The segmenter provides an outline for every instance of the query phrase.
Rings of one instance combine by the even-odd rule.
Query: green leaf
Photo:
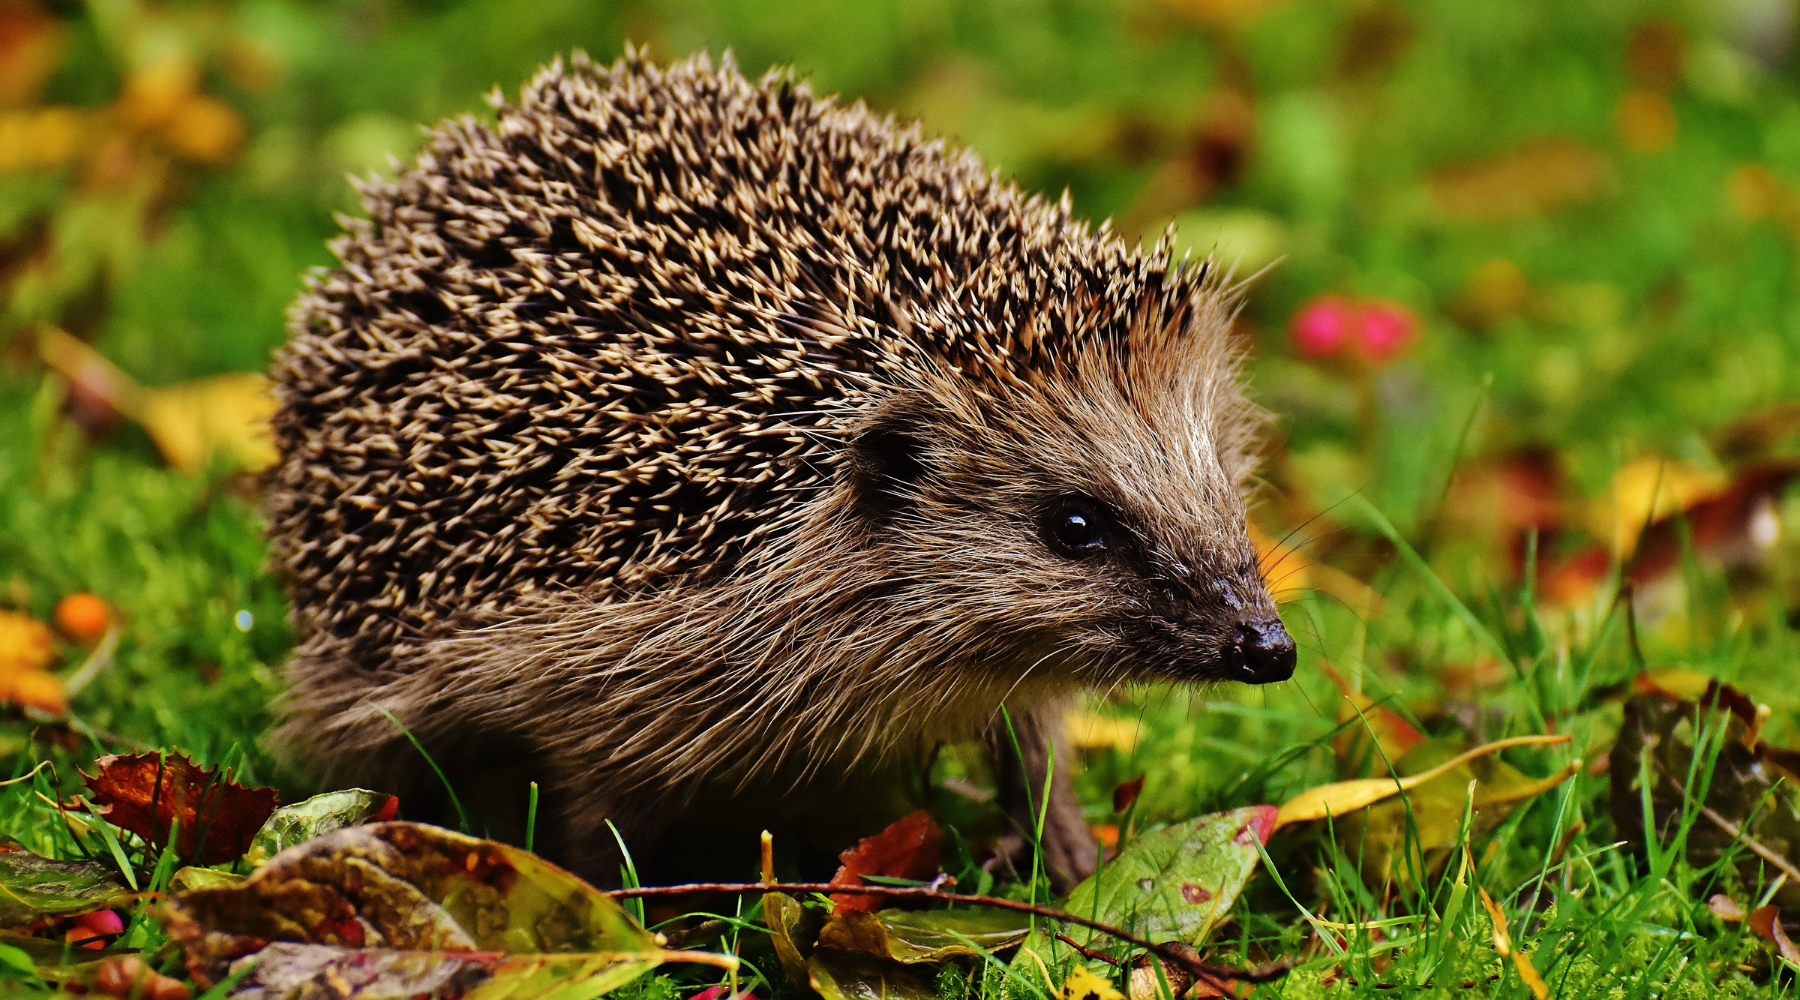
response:
[[[805,984],[808,979],[806,963],[812,951],[819,930],[820,914],[787,894],[771,892],[763,895],[763,919],[770,931],[772,944],[785,973],[795,985]]]
[[[392,819],[397,801],[394,796],[362,789],[350,789],[321,794],[275,810],[255,835],[245,859],[253,865],[260,865],[281,851],[321,835],[374,820]]]
[[[130,898],[133,894],[110,869],[97,863],[82,861],[56,861],[39,856],[9,838],[0,838],[0,927],[11,927],[29,923],[43,916],[70,915],[104,908],[111,902]]]
[[[941,962],[956,956],[978,956],[1017,945],[1025,939],[1029,930],[1028,918],[1009,910],[973,909],[913,911],[885,910],[872,914],[851,912],[834,913],[819,934],[820,947],[859,951],[908,964]]]
[[[1198,947],[1231,909],[1260,857],[1256,848],[1268,836],[1277,810],[1272,806],[1255,806],[1204,816],[1140,835],[1115,859],[1076,887],[1062,906],[1067,912],[1131,931],[1153,941],[1183,941]],[[1071,927],[1067,933],[1086,944],[1099,932]]]
[[[0,979],[31,984],[37,984],[42,982],[34,962],[29,954],[22,949],[0,943]]]

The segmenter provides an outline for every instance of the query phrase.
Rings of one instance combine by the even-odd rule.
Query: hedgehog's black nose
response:
[[[1234,665],[1238,671],[1237,679],[1246,683],[1261,684],[1283,681],[1292,676],[1296,663],[1296,644],[1277,617],[1240,622],[1234,650]]]

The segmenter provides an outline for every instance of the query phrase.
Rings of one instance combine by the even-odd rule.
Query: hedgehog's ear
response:
[[[896,514],[914,494],[917,483],[928,473],[926,422],[920,408],[911,406],[883,406],[881,411],[852,429],[847,453],[849,478],[858,508],[873,519],[882,520]]]

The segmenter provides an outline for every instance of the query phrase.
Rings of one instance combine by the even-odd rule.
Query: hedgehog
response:
[[[330,244],[339,266],[310,274],[273,367],[281,460],[270,473],[265,514],[301,641],[290,662],[282,739],[335,776],[437,802],[438,770],[473,799],[474,773],[525,776],[543,788],[537,843],[545,854],[602,883],[616,883],[623,844],[645,856],[708,789],[839,795],[871,765],[925,761],[946,743],[989,748],[1001,806],[1039,845],[1052,882],[1065,887],[1094,868],[1093,843],[1072,788],[1062,720],[1073,698],[1125,684],[1284,681],[1296,662],[1246,531],[1246,505],[1266,416],[1247,399],[1234,323],[1244,288],[1210,260],[1175,259],[1169,233],[1148,250],[1072,217],[1070,200],[1028,196],[969,152],[864,106],[820,97],[789,69],[750,82],[727,55],[660,66],[632,48],[609,67],[578,53],[538,70],[511,104],[496,89],[492,125],[467,116],[440,124],[397,179],[357,181],[367,213]]]

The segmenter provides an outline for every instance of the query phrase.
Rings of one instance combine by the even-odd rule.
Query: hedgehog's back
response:
[[[492,129],[467,119],[439,127],[428,150],[396,181],[363,187],[372,222],[354,222],[333,247],[343,266],[314,277],[292,312],[293,339],[277,357],[279,464],[267,511],[302,629],[348,642],[358,656],[540,590],[579,587],[599,596],[639,593],[671,575],[702,578],[727,572],[749,547],[789,529],[833,473],[843,426],[865,402],[928,358],[974,372],[1050,363],[1078,337],[1120,335],[1149,298],[1168,297],[1161,254],[1133,254],[1068,222],[1066,207],[1024,200],[975,161],[866,113],[813,98],[805,86],[773,74],[752,86],[729,63],[715,72],[703,57],[662,72],[633,54],[607,70],[577,58],[541,71]]]

